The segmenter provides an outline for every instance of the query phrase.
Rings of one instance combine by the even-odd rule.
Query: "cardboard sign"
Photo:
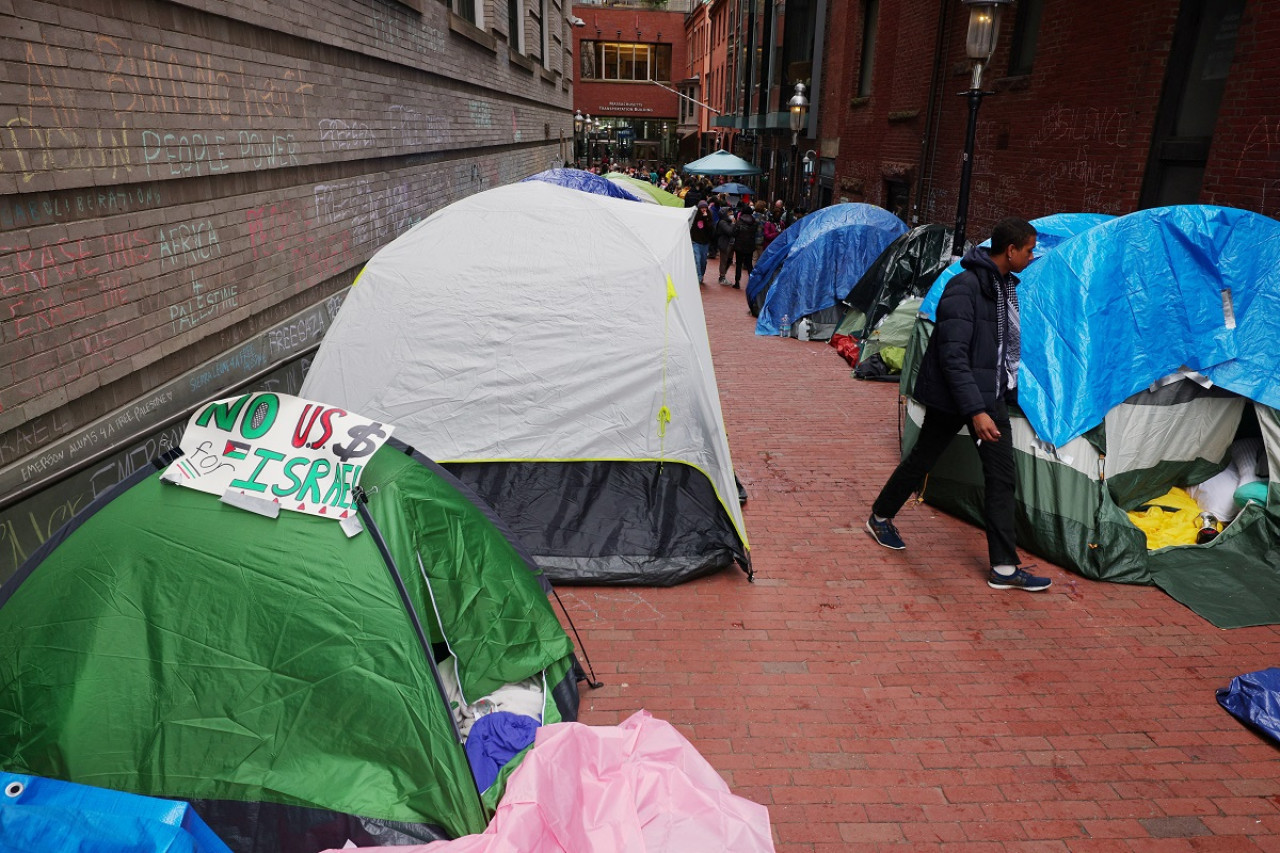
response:
[[[209,403],[197,410],[190,420],[180,444],[184,455],[165,469],[162,479],[224,498],[237,505],[260,504],[341,520],[356,512],[352,492],[369,457],[389,439],[394,427],[349,413],[343,409],[282,394],[258,393]]]

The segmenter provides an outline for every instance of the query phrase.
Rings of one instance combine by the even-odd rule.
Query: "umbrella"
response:
[[[742,183],[730,182],[714,187],[712,191],[718,193],[723,193],[740,196],[745,195],[754,195],[755,191]]]
[[[691,174],[737,176],[756,175],[762,171],[747,161],[721,149],[713,153],[690,163],[684,167],[684,171]]]

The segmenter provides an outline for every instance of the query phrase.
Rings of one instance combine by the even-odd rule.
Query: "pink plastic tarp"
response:
[[[494,817],[484,833],[415,847],[363,848],[388,853],[690,853],[774,853],[767,808],[732,794],[717,772],[673,726],[640,710],[618,726],[602,727],[571,723],[552,724],[539,729],[535,745],[512,776]]]

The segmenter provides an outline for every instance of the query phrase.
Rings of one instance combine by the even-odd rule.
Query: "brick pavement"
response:
[[[583,722],[613,725],[641,707],[679,727],[738,794],[768,806],[779,853],[881,850],[1018,851],[1280,851],[1280,751],[1218,707],[1213,692],[1239,674],[1280,664],[1280,628],[1218,630],[1155,588],[1093,582],[1037,561],[1056,585],[1045,594],[990,590],[984,583],[985,544],[981,531],[922,504],[907,506],[897,519],[909,550],[894,553],[876,546],[861,528],[869,502],[897,460],[896,385],[852,381],[845,365],[826,344],[757,337],[741,292],[711,284],[702,293],[734,464],[751,497],[744,510],[758,579],[752,585],[735,569],[671,589],[567,587],[561,590],[605,687],[583,693]]]

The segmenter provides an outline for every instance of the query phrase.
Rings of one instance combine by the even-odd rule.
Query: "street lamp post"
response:
[[[973,64],[970,89],[962,93],[968,99],[968,120],[954,231],[952,254],[958,256],[963,253],[966,235],[967,215],[978,109],[985,94],[981,89],[982,75],[985,67],[994,53],[998,38],[1001,19],[1004,7],[1013,5],[1014,0],[961,0],[969,8],[970,14],[966,42],[966,55]]]
[[[575,156],[575,165],[581,165],[583,157],[583,150],[584,146],[581,140],[585,120],[581,111],[576,111],[574,117],[574,134]]]
[[[788,103],[790,127],[792,132],[790,168],[791,175],[789,179],[789,205],[793,210],[796,202],[796,189],[799,164],[797,160],[798,135],[805,122],[809,103],[804,93],[805,89],[804,83],[796,83],[794,93]]]
[[[809,193],[811,192],[813,174],[817,158],[817,153],[811,149],[805,153],[802,162],[803,169],[802,173],[803,177],[806,182],[803,195],[806,208],[810,205]]]

